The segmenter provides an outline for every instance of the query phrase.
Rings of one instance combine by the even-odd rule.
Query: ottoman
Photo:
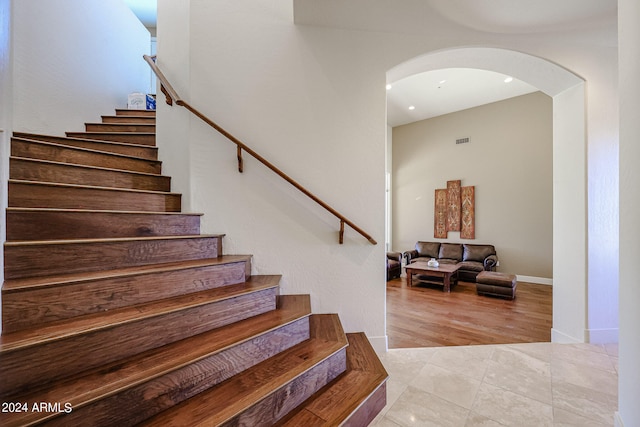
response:
[[[504,297],[512,300],[515,298],[517,283],[516,275],[485,271],[481,271],[476,278],[478,295],[486,295]]]

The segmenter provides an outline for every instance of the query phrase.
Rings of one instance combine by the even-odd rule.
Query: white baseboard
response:
[[[583,343],[584,341],[571,336],[559,331],[553,327],[551,330],[551,342],[555,343],[566,344],[574,344]]]
[[[367,338],[371,344],[373,348],[377,354],[383,354],[387,352],[388,348],[388,337],[389,336],[386,335],[382,336],[370,337],[368,336]]]
[[[617,410],[614,414],[614,427],[624,427],[624,424],[620,416],[620,414]]]
[[[518,281],[537,284],[553,286],[553,279],[549,278],[544,278],[532,276],[518,275],[516,275]]]
[[[587,342],[594,344],[602,344],[619,343],[619,328],[610,328],[608,329],[587,329],[586,334]]]

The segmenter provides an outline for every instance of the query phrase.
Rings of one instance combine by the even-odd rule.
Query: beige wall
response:
[[[537,278],[552,279],[552,263],[552,99],[540,92],[522,96],[394,128],[393,135],[393,249],[400,251],[412,249],[417,240],[437,240],[451,242],[488,243],[495,245],[500,261],[499,271]],[[449,232],[448,239],[434,239],[434,189],[445,188],[447,180],[462,180],[462,186],[475,185],[476,207],[476,238],[472,240],[459,239],[459,232]],[[470,137],[470,143],[456,145],[455,140]]]
[[[640,14],[640,4],[634,0],[620,0],[619,5],[619,28],[620,135],[620,237],[620,286],[620,311],[619,380],[619,410],[615,418],[615,427],[625,427],[640,426],[640,406],[637,401],[640,394],[640,327],[640,311],[637,306],[640,301],[640,288],[637,283],[640,273],[640,243],[637,238],[640,233],[638,218],[640,210],[640,193],[638,189],[640,181],[640,170],[638,166],[640,159],[640,124],[638,117],[640,110],[640,58],[638,54],[638,40],[640,40],[640,26],[637,21]]]

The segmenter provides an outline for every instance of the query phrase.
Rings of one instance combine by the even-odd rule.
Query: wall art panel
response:
[[[434,238],[447,238],[447,189],[435,189],[435,199],[434,222]]]
[[[461,180],[454,180],[452,181],[447,181],[447,231],[460,231],[461,227],[460,223],[461,219],[461,195],[460,191],[461,187]]]
[[[460,238],[467,239],[475,239],[475,186],[467,186],[461,188],[461,227]]]

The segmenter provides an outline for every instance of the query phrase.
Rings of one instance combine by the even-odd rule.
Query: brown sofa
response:
[[[485,245],[479,244],[428,242],[420,241],[415,244],[415,249],[403,253],[407,260],[407,264],[418,261],[422,261],[426,262],[433,258],[437,259],[440,264],[459,264],[458,276],[459,280],[475,282],[477,274],[483,271],[494,271],[498,262],[497,254],[493,245]]]
[[[387,281],[395,278],[399,278],[401,276],[402,268],[402,258],[404,254],[397,252],[387,252]]]

